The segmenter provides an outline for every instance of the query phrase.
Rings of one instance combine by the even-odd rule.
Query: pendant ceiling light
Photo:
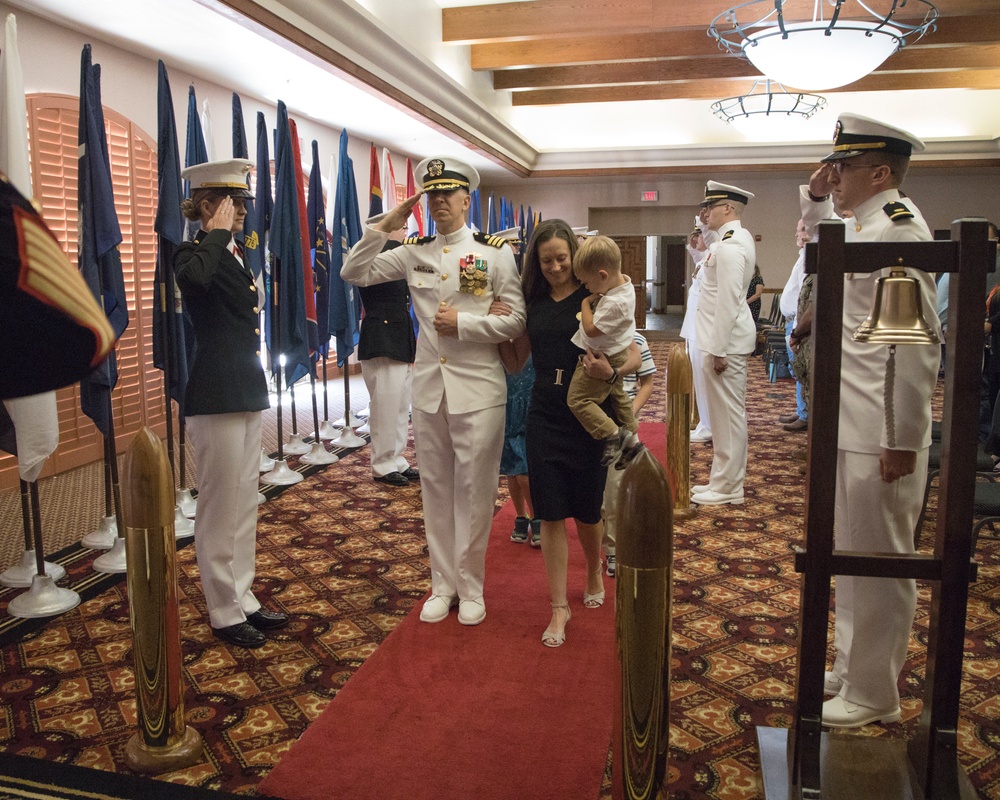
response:
[[[899,48],[920,38],[935,27],[938,11],[929,0],[882,0],[867,3],[862,0],[813,0],[811,20],[804,13],[807,3],[784,0],[751,0],[727,10],[714,19],[708,31],[725,51],[744,56],[767,77],[786,85],[808,90],[832,89],[852,83],[871,73]]]
[[[784,122],[806,120],[825,107],[827,100],[819,95],[786,91],[782,85],[769,79],[756,81],[748,94],[716,101],[711,107],[715,115],[750,138],[766,138],[774,135],[779,125]]]

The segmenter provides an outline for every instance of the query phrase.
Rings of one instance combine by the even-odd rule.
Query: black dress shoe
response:
[[[419,470],[413,467],[409,467],[401,473],[403,477],[411,481],[420,481],[420,475]]]
[[[385,483],[393,486],[400,487],[408,485],[409,481],[405,476],[397,471],[395,471],[382,476],[375,476],[374,481]]]
[[[287,625],[289,620],[288,616],[284,613],[271,611],[262,607],[257,611],[247,616],[247,622],[259,631],[281,628]]]
[[[212,628],[215,636],[237,646],[252,649],[263,646],[266,642],[264,635],[255,627],[247,622],[242,622],[237,624],[220,628]]]

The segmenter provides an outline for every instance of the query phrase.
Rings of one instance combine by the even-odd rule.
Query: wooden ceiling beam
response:
[[[494,89],[503,90],[636,84],[746,77],[759,78],[760,72],[745,59],[725,54],[710,58],[668,59],[495,71],[493,75]],[[959,47],[905,48],[889,58],[876,73],[904,71],[928,71],[966,69],[989,69],[1000,65],[1000,44],[978,44]]]
[[[739,95],[749,91],[753,83],[743,80],[701,80],[670,83],[621,85],[570,89],[544,89],[512,92],[512,104],[516,106],[682,99],[707,99],[716,100]],[[983,69],[930,72],[896,72],[874,73],[859,81],[839,89],[823,90],[822,95],[837,92],[875,92],[956,88],[979,89],[1000,89],[1000,69]]]
[[[529,67],[562,66],[577,64],[718,55],[720,51],[715,41],[702,29],[625,35],[616,33],[525,41],[479,44],[471,47],[471,67],[476,70],[494,70]],[[901,51],[980,43],[1000,42],[1000,12],[986,15],[941,18],[935,31]]]
[[[535,0],[531,2],[516,2],[442,9],[442,42],[464,44],[526,40],[548,40],[559,36],[592,35],[599,33],[642,33],[688,29],[706,30],[715,17],[737,4],[731,0],[700,0],[696,3],[664,2],[660,0],[618,0],[612,4],[605,0]],[[939,13],[951,17],[999,14],[996,0],[948,0],[947,4],[940,2]],[[812,18],[813,0],[787,0],[785,17],[790,21]],[[922,9],[914,3],[912,11],[922,18]],[[900,19],[907,19],[908,5],[900,15]],[[766,4],[762,3],[760,17],[766,13]]]

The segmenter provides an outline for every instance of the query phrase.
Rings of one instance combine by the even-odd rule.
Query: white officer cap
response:
[[[415,169],[415,174],[420,182],[424,192],[441,191],[450,191],[461,188],[471,192],[479,186],[480,178],[476,169],[466,162],[452,156],[431,156],[418,163]]]
[[[840,115],[835,127],[833,147],[833,153],[822,159],[823,162],[831,162],[858,156],[868,152],[878,152],[891,153],[908,157],[914,152],[922,152],[925,148],[924,143],[912,134],[904,130],[861,115],[844,113]]]
[[[578,236],[586,237],[598,235],[598,230],[588,230],[587,226],[578,226],[571,229],[574,234]]]
[[[505,240],[520,240],[521,236],[521,231],[520,227],[513,227],[492,234],[492,235]]]
[[[248,190],[247,177],[254,166],[253,162],[242,158],[235,158],[225,160],[202,163],[185,168],[181,173],[181,178],[190,181],[190,190],[205,189],[235,197],[252,198],[253,194]]]
[[[745,205],[756,195],[738,187],[709,180],[706,185],[704,198],[700,205],[706,206],[721,200],[730,200],[741,203]]]

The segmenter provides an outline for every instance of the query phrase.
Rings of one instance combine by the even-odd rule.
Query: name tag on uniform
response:
[[[416,265],[413,269],[414,272],[429,274],[436,274],[436,270],[430,266],[420,265]]]

